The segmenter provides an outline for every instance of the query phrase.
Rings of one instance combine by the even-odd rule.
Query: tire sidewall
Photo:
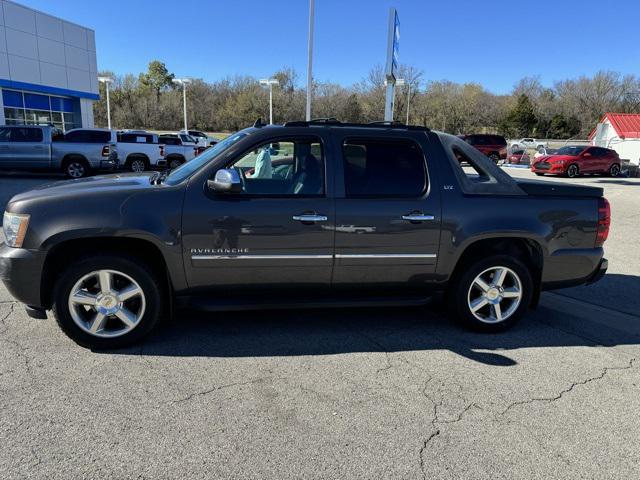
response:
[[[134,259],[109,255],[99,255],[80,259],[63,272],[55,286],[53,294],[53,313],[60,327],[70,338],[82,347],[99,350],[124,347],[140,340],[150,332],[157,324],[162,310],[162,299],[160,286],[152,273]],[[134,279],[144,291],[146,306],[144,314],[138,325],[130,332],[118,337],[110,338],[103,338],[92,336],[81,329],[74,321],[69,311],[68,298],[71,290],[77,281],[83,276],[93,271],[103,269],[108,269],[122,272]]]
[[[129,160],[128,163],[128,170],[135,173],[140,173],[147,170],[148,169],[148,165],[146,161],[142,158],[140,157],[136,157],[134,158]],[[132,165],[137,162],[141,162],[143,165],[143,169],[141,170],[135,170]]]
[[[506,330],[519,321],[525,314],[531,302],[533,295],[534,284],[529,270],[522,261],[515,257],[507,255],[493,255],[485,259],[480,260],[466,266],[453,280],[453,284],[448,296],[449,304],[449,310],[454,316],[459,321],[464,325],[478,331],[487,332],[497,332]],[[515,312],[507,319],[499,323],[490,324],[482,322],[473,315],[468,305],[468,293],[472,283],[479,274],[489,268],[499,266],[507,267],[515,272],[520,280],[523,294],[519,305]]]
[[[578,176],[579,174],[579,169],[577,165],[575,164],[571,164],[567,169],[567,177],[572,178],[574,178]],[[575,168],[575,174],[571,174],[570,171],[573,169],[571,168]]]
[[[66,162],[64,168],[64,172],[67,177],[71,179],[75,179],[87,177],[89,174],[89,167],[86,161],[80,159],[76,160],[70,160]],[[77,164],[81,165],[84,170],[81,176],[77,177],[73,176],[69,173],[69,169],[72,164]]]
[[[620,173],[620,171],[621,169],[619,164],[612,164],[608,172],[611,177],[617,177]],[[617,173],[616,171],[617,169]]]

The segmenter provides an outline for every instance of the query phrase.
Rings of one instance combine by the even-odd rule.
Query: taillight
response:
[[[611,220],[611,214],[610,205],[607,199],[601,196],[598,200],[598,220],[595,247],[602,247],[605,241],[607,240],[609,232]]]
[[[101,155],[104,157],[108,157],[110,154],[110,146],[108,145],[104,145],[106,146],[103,146]]]
[[[160,151],[160,156],[163,157],[165,156],[165,147],[164,145],[160,145],[159,147]]]

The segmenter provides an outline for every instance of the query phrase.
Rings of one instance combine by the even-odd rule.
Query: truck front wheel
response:
[[[502,331],[512,326],[523,317],[531,301],[533,293],[533,280],[527,267],[517,258],[506,255],[494,255],[467,265],[453,280],[448,292],[448,304],[449,310],[453,317],[472,329],[487,332],[493,332]]]
[[[83,258],[75,262],[64,271],[56,284],[53,294],[54,303],[53,308],[54,315],[61,329],[73,340],[81,346],[92,349],[105,349],[120,348],[139,341],[157,325],[161,310],[161,289],[153,273],[133,258],[110,255],[96,255]]]

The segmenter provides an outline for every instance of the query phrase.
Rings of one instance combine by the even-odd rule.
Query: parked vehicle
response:
[[[544,156],[553,155],[557,154],[558,150],[559,149],[554,149],[546,147],[543,147],[536,151],[534,155],[534,159],[537,159]]]
[[[178,133],[182,134],[186,134],[196,139],[198,145],[202,146],[206,148],[216,144],[219,141],[213,137],[209,136],[203,132],[196,130],[182,130]]]
[[[499,161],[507,158],[507,143],[504,137],[499,135],[479,134],[474,134],[470,135],[463,135],[459,137],[489,157],[497,164]]]
[[[117,141],[120,162],[124,169],[135,172],[164,168],[168,165],[165,156],[165,146],[159,142],[158,135],[142,130],[125,130],[123,131],[112,132]]]
[[[588,146],[565,146],[557,151],[554,155],[541,157],[535,160],[531,166],[531,171],[540,176],[546,174],[565,175],[571,178],[587,173],[592,174],[596,173],[607,174],[614,177],[620,174],[621,166],[621,162],[617,153],[613,150],[600,147]]]
[[[391,124],[364,125],[329,122],[290,122],[283,126],[253,127],[234,134],[173,171],[110,176],[53,185],[17,195],[9,201],[4,216],[5,245],[0,246],[0,276],[12,295],[27,306],[28,314],[41,319],[50,308],[62,329],[79,344],[91,348],[115,348],[141,340],[176,303],[210,311],[243,308],[421,304],[434,291],[444,290],[451,315],[472,328],[492,332],[509,328],[537,301],[540,291],[594,282],[603,276],[607,268],[602,248],[609,231],[610,213],[602,188],[513,179],[477,150],[456,137],[419,127]],[[462,160],[475,170],[461,168]]]
[[[204,150],[204,147],[198,146],[197,141],[191,136],[184,134],[161,134],[158,141],[165,145],[165,150],[164,148],[166,164],[169,168],[173,169],[192,159]]]
[[[515,149],[521,148],[528,149],[532,149],[539,150],[548,146],[548,143],[540,140],[536,140],[535,138],[523,138],[512,143],[510,148]]]
[[[526,164],[526,165],[530,164],[530,158],[526,150],[521,149],[512,151],[508,158],[508,163],[511,164]]]
[[[120,131],[96,128],[80,128],[67,132],[64,139],[73,138],[81,139],[92,138],[108,139],[108,143],[115,146],[117,153],[119,167],[129,171],[139,172],[146,170],[166,168],[166,163],[164,149],[164,145],[159,143],[157,134],[152,133],[141,130],[124,130]],[[68,136],[73,132],[72,137]]]
[[[104,170],[112,170],[118,167],[117,146],[108,136],[98,132],[90,135],[84,135],[75,130],[71,130],[64,136],[61,130],[50,126],[15,125],[0,127],[0,169],[38,171],[60,171],[64,173],[70,178],[78,178],[90,175],[93,171]]]

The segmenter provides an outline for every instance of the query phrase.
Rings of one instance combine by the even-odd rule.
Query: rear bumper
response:
[[[557,251],[545,259],[542,276],[542,289],[547,290],[563,288],[594,283],[601,279],[606,273],[608,266],[608,262],[603,256],[604,253],[602,248],[594,248],[590,249],[570,249]]]
[[[33,307],[43,307],[41,295],[41,280],[45,257],[45,254],[42,252],[10,247],[3,243],[0,243],[0,278],[11,295],[20,302]]]
[[[597,269],[593,273],[591,277],[587,280],[586,284],[589,285],[597,282],[603,278],[607,271],[608,267],[608,259],[602,258]]]

